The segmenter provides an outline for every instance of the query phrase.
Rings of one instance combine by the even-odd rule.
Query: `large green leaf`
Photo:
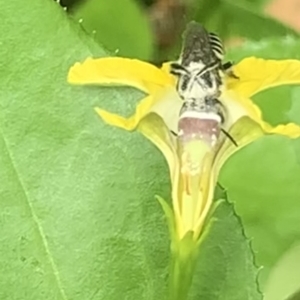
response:
[[[111,1],[103,0],[86,0],[74,10],[74,14],[77,20],[82,19],[82,25],[97,41],[111,52],[121,56],[137,58],[147,60],[151,60],[154,49],[153,33],[150,27],[150,23],[146,18],[146,13],[142,11],[141,5],[140,7],[135,0],[115,0]]]
[[[300,159],[299,155],[300,141],[278,136],[269,136],[258,141],[238,152],[231,158],[223,169],[221,176],[221,182],[228,190],[229,197],[234,202],[237,210],[241,216],[248,236],[253,238],[253,243],[258,263],[263,266],[261,282],[265,282],[271,269],[277,261],[295,242],[300,240],[300,229],[298,225],[300,218],[300,191],[299,187],[300,173]],[[300,123],[299,105],[300,91],[299,87],[285,87],[263,92],[253,98],[262,108],[263,114],[266,120],[273,124],[285,123],[289,121]],[[299,58],[299,41],[289,38],[264,40],[260,43],[247,43],[242,47],[233,51],[229,56],[236,61],[244,57],[253,55],[266,58]]]
[[[0,252],[0,300],[66,299],[166,299],[169,264],[169,240],[166,221],[159,203],[153,198],[156,193],[168,199],[170,195],[169,173],[165,161],[159,151],[138,133],[128,133],[104,124],[93,111],[95,104],[128,115],[141,95],[129,88],[106,88],[74,87],[66,83],[68,69],[74,62],[82,60],[89,56],[104,56],[104,51],[82,33],[78,24],[71,23],[62,9],[53,1],[39,0],[24,2],[14,0],[3,3],[0,13],[4,35],[0,36]],[[262,299],[256,288],[256,269],[253,264],[253,257],[249,244],[231,207],[223,203],[216,212],[216,220],[201,248],[197,272],[190,293],[190,299],[213,299],[217,298],[236,300],[243,298]]]
[[[0,39],[0,97],[1,101],[0,172],[0,209],[1,215],[0,224],[0,299],[122,299],[124,295],[130,299],[161,299],[165,288],[169,245],[166,225],[159,205],[154,199],[154,193],[166,194],[168,183],[168,172],[163,159],[153,147],[137,134],[128,134],[103,124],[92,110],[96,103],[125,110],[136,102],[133,92],[128,90],[114,91],[103,89],[79,89],[69,86],[66,82],[67,70],[74,62],[92,55],[100,56],[105,53],[82,35],[77,34],[79,27],[69,22],[65,13],[54,1],[33,0],[28,3],[16,1],[7,1],[0,11],[3,33]],[[156,172],[163,174],[158,180]]]

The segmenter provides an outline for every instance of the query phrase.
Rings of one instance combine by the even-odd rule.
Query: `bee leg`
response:
[[[224,134],[227,138],[228,137],[231,142],[237,147],[238,147],[238,145],[236,141],[234,139],[227,131],[222,128],[221,130]]]
[[[232,69],[233,63],[230,61],[227,62],[222,65],[222,68],[227,75],[233,78],[238,79],[239,79],[239,77],[235,75]]]
[[[226,71],[229,69],[231,69],[233,65],[233,62],[229,61],[225,63],[222,65],[223,70]]]
[[[170,131],[174,136],[178,137],[178,134],[175,132],[171,130]]]
[[[188,70],[186,70],[183,66],[176,62],[172,62],[170,65],[170,73],[176,76],[184,75],[185,74],[189,73]]]

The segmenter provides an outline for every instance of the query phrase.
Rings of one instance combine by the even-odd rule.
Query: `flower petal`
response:
[[[183,226],[180,213],[179,200],[182,196],[181,191],[179,186],[180,176],[180,165],[179,158],[177,152],[175,138],[171,135],[169,130],[166,126],[162,118],[154,113],[149,113],[146,117],[142,119],[138,125],[137,129],[157,147],[163,154],[168,164],[169,168],[170,175],[172,187],[172,199],[174,214],[175,223],[176,227],[175,229],[177,233],[183,232]]]
[[[256,122],[260,124],[263,122],[262,118],[262,114],[258,106],[254,104],[252,100],[236,93],[235,91],[230,90],[228,91],[224,91],[220,99],[227,109],[227,113],[226,120],[225,129],[229,130],[228,129],[241,118],[244,116],[248,116]]]
[[[233,138],[237,142],[238,146],[235,146],[229,139],[225,139],[223,144],[220,149],[217,155],[216,160],[214,173],[218,176],[221,168],[228,158],[240,149],[266,134],[278,134],[287,136],[291,138],[296,138],[300,137],[300,127],[294,123],[290,123],[286,125],[281,125],[274,127],[267,123],[263,121],[259,123],[256,122],[252,119],[246,116],[244,116],[235,123],[229,131],[229,133]]]
[[[289,123],[285,125],[281,124],[275,127],[273,127],[267,123],[265,123],[263,127],[263,128],[267,133],[274,134],[278,134],[282,135],[287,136],[293,139],[295,138],[299,138],[300,136],[300,126],[294,123]]]
[[[224,141],[217,155],[214,166],[215,168],[214,173],[217,177],[221,168],[230,156],[255,140],[263,136],[264,132],[261,126],[249,117],[244,116],[235,123],[229,131],[229,133],[233,138],[237,142],[238,146],[234,145],[231,140],[230,141],[227,137]]]
[[[154,113],[150,113],[144,118],[139,122],[137,129],[139,131],[157,147],[163,154],[167,162],[169,167],[172,185],[173,185],[177,176],[179,163],[175,145],[175,138],[171,135],[169,130],[166,126],[162,118]]]
[[[164,122],[171,131],[177,132],[177,127],[179,112],[182,105],[182,102],[175,90],[175,89],[168,87],[169,88],[162,89],[154,94],[146,97],[140,101],[136,108],[135,114],[128,118],[113,114],[99,108],[95,108],[96,111],[105,122],[111,125],[117,126],[129,131],[134,130],[137,126],[140,121],[149,113],[154,112],[163,118]]]
[[[113,85],[125,85],[134,87],[147,93],[151,93],[157,89],[174,84],[174,80],[172,76],[151,64],[139,60],[117,57],[94,58],[88,58],[82,63],[76,62],[70,69],[68,75],[68,83],[77,84],[83,85],[88,84]]]
[[[203,228],[204,223],[211,207],[216,178],[211,173],[214,155],[211,151],[210,147],[203,141],[193,141],[184,146],[183,152],[178,150],[177,139],[173,137],[162,118],[155,113],[149,113],[138,124],[137,129],[155,145],[163,154],[168,163],[172,186],[172,197],[176,235],[180,239],[184,237],[190,231],[197,241]]]
[[[180,189],[177,191],[179,203],[177,205],[178,212],[174,209],[177,213],[179,217],[181,227],[177,227],[179,237],[181,238],[186,235],[187,232],[191,231],[196,241],[203,229],[203,226],[212,203],[214,187],[215,187],[214,177],[212,173],[212,169],[215,153],[205,141],[199,140],[191,140],[190,142],[182,144],[178,153],[181,161],[179,184]],[[178,145],[181,145],[180,140]]]
[[[96,111],[103,120],[110,125],[116,126],[124,129],[130,131],[135,129],[142,118],[144,118],[150,111],[151,113],[151,109],[155,103],[155,99],[151,96],[147,96],[137,105],[135,114],[128,118],[125,118],[119,115],[111,113],[97,107],[95,109]]]
[[[257,105],[253,103],[250,99],[236,94],[235,91],[225,91],[221,99],[222,101],[228,109],[227,123],[225,127],[227,130],[235,123],[241,118],[247,116],[257,123],[262,128],[265,133],[274,134],[279,134],[287,136],[291,138],[296,138],[300,137],[300,128],[297,124],[291,123],[284,125],[282,124],[275,127],[272,126],[263,120],[261,111]]]
[[[275,86],[293,84],[300,84],[300,61],[291,59],[289,60],[266,60],[254,57],[250,57],[244,59],[235,66],[233,68],[233,72],[239,78],[237,79],[231,77],[227,79],[227,88],[233,90],[237,93],[247,98],[261,91]]]
[[[117,114],[111,113],[105,110],[96,107],[95,110],[99,116],[103,119],[103,121],[110,125],[114,126],[130,131],[134,129],[135,128],[134,123],[135,125],[135,120],[131,118],[125,118]]]
[[[163,72],[170,74],[170,70],[171,62],[166,62],[162,64],[161,69]],[[176,79],[177,78],[173,75],[170,75],[174,78],[175,81]]]

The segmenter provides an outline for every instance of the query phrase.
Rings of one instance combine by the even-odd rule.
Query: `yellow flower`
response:
[[[172,186],[172,199],[174,215],[174,226],[173,230],[176,240],[181,240],[189,233],[196,242],[201,235],[206,219],[212,208],[214,190],[221,167],[232,154],[251,142],[265,134],[276,134],[285,135],[291,138],[296,138],[300,136],[300,127],[293,123],[273,127],[263,120],[260,110],[249,98],[256,93],[268,88],[286,84],[300,84],[300,61],[294,60],[265,60],[251,57],[243,60],[234,67],[233,71],[238,78],[225,78],[226,88],[220,99],[228,111],[228,118],[224,129],[228,131],[239,146],[234,145],[230,139],[223,139],[214,148],[203,140],[198,140],[183,144],[170,131],[177,132],[178,118],[182,102],[175,90],[176,80],[168,71],[169,64],[165,64],[160,69],[148,63],[133,59],[119,58],[105,58],[95,59],[89,58],[82,63],[76,63],[70,70],[68,76],[68,83],[83,85],[89,84],[102,85],[125,85],[134,87],[146,93],[146,97],[140,101],[136,108],[135,114],[128,118],[108,112],[100,108],[95,110],[106,123],[128,130],[138,130],[160,149],[168,163]]]

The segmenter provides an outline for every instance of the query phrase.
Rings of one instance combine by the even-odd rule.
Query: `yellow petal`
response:
[[[245,116],[249,117],[254,121],[262,128],[265,133],[270,134],[279,134],[287,136],[291,138],[296,138],[300,137],[300,128],[297,124],[291,123],[284,125],[282,124],[275,127],[272,126],[263,120],[261,111],[258,106],[249,99],[240,95],[240,96],[235,93],[235,91],[225,91],[221,99],[222,101],[228,109],[227,123],[225,127],[227,130],[240,119]]]
[[[263,121],[262,118],[262,114],[258,106],[250,99],[238,94],[235,91],[229,90],[228,91],[224,91],[220,99],[227,109],[225,129],[229,130],[228,129],[241,118],[244,116],[248,116],[256,122],[262,125]]]
[[[268,123],[264,123],[263,126],[263,128],[266,133],[273,134],[278,134],[282,135],[287,136],[294,139],[300,137],[300,126],[294,123],[289,123],[285,125],[281,124],[275,127],[273,127],[269,124]]]
[[[116,126],[129,131],[134,130],[137,126],[141,119],[145,117],[151,110],[151,106],[152,108],[155,103],[155,99],[156,101],[158,99],[151,96],[147,96],[137,105],[135,114],[128,118],[125,118],[119,115],[111,113],[97,107],[95,109],[96,111],[103,120],[110,125]]]
[[[157,147],[163,154],[169,166],[170,174],[172,185],[174,185],[177,177],[179,163],[177,153],[176,155],[175,139],[170,133],[164,122],[161,117],[154,113],[150,113],[144,118],[139,122],[137,129],[139,131]]]
[[[85,84],[108,85],[122,85],[131,86],[148,93],[152,93],[157,89],[174,84],[174,80],[172,76],[151,64],[139,60],[117,57],[94,58],[88,58],[82,63],[76,62],[70,69],[68,75],[68,82],[74,84],[85,85]]]
[[[179,200],[181,196],[179,185],[180,167],[179,158],[177,154],[175,139],[170,133],[163,120],[163,119],[153,112],[144,117],[138,125],[137,129],[157,147],[163,154],[168,164],[169,168],[170,175],[172,188],[172,198],[176,230],[177,234],[183,231],[182,226],[179,204]]]
[[[174,75],[170,73],[170,71],[171,67],[170,69],[171,62],[165,62],[167,63],[163,63],[161,67],[161,70],[166,73],[168,74],[168,77],[169,75],[172,81],[172,85],[175,86],[176,86],[176,83],[178,79],[177,76]]]
[[[229,131],[229,133],[233,138],[237,142],[238,146],[236,146],[227,138],[226,138],[217,155],[216,160],[214,173],[218,176],[220,170],[223,165],[231,155],[238,151],[245,146],[258,139],[266,134],[278,134],[287,136],[291,138],[296,138],[300,137],[300,127],[294,123],[290,123],[286,125],[280,125],[273,127],[269,124],[265,122],[257,123],[252,119],[248,117],[244,116],[235,123]]]
[[[266,60],[254,57],[250,57],[244,59],[233,68],[234,74],[240,79],[228,78],[227,81],[227,87],[232,90],[241,95],[248,98],[261,91],[275,86],[294,84],[300,84],[300,61],[291,59],[289,60]]]
[[[261,126],[250,118],[245,116],[238,120],[232,127],[229,131],[229,133],[233,138],[237,142],[238,146],[234,145],[230,139],[225,138],[224,142],[219,151],[216,158],[214,168],[215,166],[214,173],[217,177],[221,168],[228,158],[236,152],[240,150],[244,147],[265,134]]]
[[[171,62],[165,62],[167,63],[163,63],[161,69],[163,71],[167,73],[170,73],[170,66]]]
[[[113,114],[99,108],[95,108],[96,111],[103,120],[107,123],[111,125],[117,126],[126,130],[130,131],[135,129],[140,121],[148,114],[152,112],[156,113],[162,118],[169,129],[177,133],[177,122],[182,102],[174,88],[165,88],[152,95],[146,97],[140,101],[136,108],[135,114],[128,118],[125,118],[116,114]]]
[[[130,119],[132,118],[125,118],[117,114],[114,114],[100,108],[96,107],[95,110],[99,116],[103,119],[103,121],[110,125],[114,126],[127,130],[133,130],[132,125],[132,123],[135,121]]]

